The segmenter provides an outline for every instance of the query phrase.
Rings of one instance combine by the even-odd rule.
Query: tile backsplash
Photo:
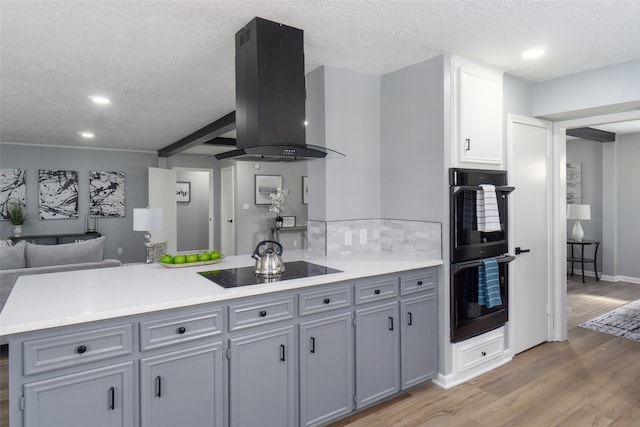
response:
[[[325,255],[358,254],[377,251],[420,256],[436,259],[442,259],[442,230],[441,223],[436,222],[414,221],[387,219],[364,219],[362,220],[328,221],[308,221],[308,249],[311,254],[321,256]]]

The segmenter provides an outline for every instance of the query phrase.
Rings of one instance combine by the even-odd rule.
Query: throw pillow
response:
[[[40,245],[28,243],[26,247],[26,257],[27,267],[40,267],[57,265],[61,265],[102,261],[103,257],[105,236],[98,238],[80,242],[56,245]]]
[[[0,247],[10,247],[14,246],[13,243],[14,242],[10,239],[6,239],[8,240],[0,240]]]
[[[0,269],[5,270],[24,268],[26,267],[25,249],[26,245],[26,241],[20,241],[14,246],[0,247]]]

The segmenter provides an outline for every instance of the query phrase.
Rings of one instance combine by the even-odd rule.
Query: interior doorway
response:
[[[213,171],[209,169],[198,169],[176,168],[176,204],[177,252],[194,252],[209,251],[213,249]]]

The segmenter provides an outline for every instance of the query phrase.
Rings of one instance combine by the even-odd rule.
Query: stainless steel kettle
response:
[[[278,275],[285,271],[285,266],[281,258],[283,251],[282,245],[278,242],[269,240],[266,240],[258,243],[252,256],[256,261],[254,272],[260,276],[273,276]],[[260,250],[263,245],[267,245],[270,244],[273,246],[265,248],[262,252]]]

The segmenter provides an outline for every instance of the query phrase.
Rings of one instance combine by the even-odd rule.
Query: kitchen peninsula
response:
[[[247,267],[254,263],[248,255],[229,257],[214,265],[168,269],[158,264],[125,266],[101,271],[92,270],[21,277],[0,316],[3,335],[9,337],[10,426],[39,426],[45,417],[50,425],[85,425],[89,418],[94,426],[245,425],[318,425],[342,417],[431,379],[438,372],[437,328],[437,303],[440,260],[377,253],[335,257],[308,257],[304,252],[284,254],[285,262],[303,260],[342,271],[332,274],[225,289],[199,275],[198,271]]]

